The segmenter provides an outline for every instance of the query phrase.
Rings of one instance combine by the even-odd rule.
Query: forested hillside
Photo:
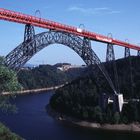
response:
[[[18,74],[18,81],[20,82],[24,89],[31,89],[44,88],[59,85],[64,84],[73,80],[80,76],[86,70],[83,68],[78,68],[70,69],[66,71],[62,71],[58,69],[57,70],[57,65],[51,66],[53,65],[41,65],[38,67],[34,67],[36,68],[26,70],[26,69],[21,70]]]
[[[56,91],[56,94],[53,95],[50,102],[51,107],[57,111],[63,114],[63,113],[77,118],[84,119],[91,121],[103,123],[127,123],[139,121],[140,123],[140,102],[134,102],[130,99],[140,99],[140,57],[128,57],[130,58],[121,59],[116,61],[116,65],[118,73],[119,78],[119,82],[120,92],[124,94],[124,98],[128,100],[128,104],[124,105],[122,112],[123,113],[115,112],[113,110],[113,105],[111,104],[105,109],[107,110],[102,110],[99,105],[99,96],[103,93],[107,93],[108,95],[112,95],[114,94],[109,85],[106,81],[104,77],[98,69],[99,68],[95,68],[91,67],[87,69],[87,72],[85,72],[85,76],[80,78],[61,88]],[[114,81],[114,80],[113,62],[105,63],[104,64],[110,76],[114,83]],[[98,75],[94,76],[95,72]]]

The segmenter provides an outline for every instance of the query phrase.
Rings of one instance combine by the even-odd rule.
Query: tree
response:
[[[138,117],[139,119],[138,114],[137,103],[135,102],[130,101],[128,104],[128,117],[130,122],[137,121],[138,121]]]
[[[18,83],[17,78],[15,72],[13,72],[13,71],[8,69],[8,68],[4,66],[0,66],[0,93],[7,91],[11,92],[16,91],[20,88],[20,84]]]
[[[99,106],[99,97],[101,93],[106,93],[112,100],[113,94],[113,93],[105,79],[100,71],[96,68],[94,70],[97,74],[95,78],[94,76],[93,69],[90,68],[92,67],[88,67],[83,75],[62,88],[57,90],[56,93],[59,93],[57,97],[53,101],[55,104],[56,102],[55,107],[56,110],[59,106],[60,102],[61,102],[62,107],[66,109],[69,116],[69,114],[74,117],[81,116],[81,120],[86,118],[86,120],[104,123],[124,123],[126,124],[134,122],[140,122],[140,102],[134,101],[129,99],[140,99],[140,67],[138,67],[140,64],[140,58],[138,57],[132,57],[133,67],[132,66],[133,72],[133,80],[135,84],[136,85],[132,87],[134,91],[132,95],[130,88],[130,79],[129,62],[129,58],[121,59],[116,61],[117,67],[119,68],[118,71],[119,80],[121,93],[123,93],[124,99],[129,100],[128,104],[123,104],[123,108],[121,113],[115,112],[117,113],[114,113],[113,104],[108,104],[106,108],[107,109],[102,110]],[[107,69],[109,73],[112,80],[113,82],[114,80],[114,74],[111,69],[109,65],[112,65],[112,61],[108,63],[103,63]],[[58,105],[57,100],[59,97],[62,98]],[[65,102],[66,100],[66,104],[64,104]],[[61,96],[64,95],[66,96]]]
[[[16,73],[9,69],[5,66],[4,67],[3,59],[4,58],[0,57],[0,109],[1,109],[6,111],[10,109],[11,110],[15,110],[15,106],[10,104],[8,95],[7,97],[2,95],[2,92],[11,92],[11,96],[12,94],[13,96],[12,92],[13,93],[21,88],[20,84],[18,82],[16,75]]]
[[[102,114],[103,116],[101,108],[98,106],[97,105],[94,109],[95,120],[98,122],[102,123],[103,119],[103,117]]]
[[[115,112],[114,114],[113,121],[116,125],[117,124],[120,122],[120,116],[119,112]]]

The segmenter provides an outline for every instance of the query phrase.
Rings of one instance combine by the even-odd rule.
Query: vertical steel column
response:
[[[125,51],[124,56],[125,58],[130,56],[130,48],[126,47],[125,46]],[[129,40],[127,39],[124,41],[129,44]]]
[[[125,58],[130,56],[130,48],[125,47],[125,52],[124,56]]]
[[[114,50],[113,45],[113,44],[108,43],[107,46],[106,58],[106,62],[110,61],[115,60]]]
[[[33,26],[29,24],[28,24],[26,25],[25,26],[24,38],[24,42],[27,41],[29,41],[33,39],[35,35],[35,31]]]
[[[91,65],[92,61],[91,63],[91,58],[90,57],[92,56],[92,52],[90,51],[91,49],[91,41],[89,39],[85,38],[83,40],[82,53],[82,57],[86,62],[86,64]]]
[[[108,42],[107,47],[106,58],[106,62],[110,61],[115,60],[115,56],[114,51],[113,44],[109,43]],[[111,39],[113,38],[112,33],[108,33],[108,38],[112,38]]]
[[[32,54],[34,50],[35,52],[36,50],[35,44],[33,41],[32,46],[31,44],[29,49],[28,45],[26,48],[26,46],[30,41],[34,39],[35,33],[34,27],[32,25],[28,24],[26,26],[25,24],[24,38],[24,46],[25,46],[23,51],[24,55],[28,55],[27,56]]]
[[[137,51],[137,56],[140,56],[140,50]]]

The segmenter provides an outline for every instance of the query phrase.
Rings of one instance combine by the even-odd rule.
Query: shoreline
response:
[[[47,105],[46,108],[48,114],[52,117],[60,122],[72,125],[77,127],[90,129],[95,130],[110,132],[123,132],[121,133],[126,132],[136,134],[140,134],[140,123],[135,122],[130,124],[102,124],[94,122],[91,122],[83,120],[78,119],[68,116],[65,115],[55,111],[55,110],[50,107],[50,105]]]
[[[64,86],[63,83],[62,85],[52,86],[54,87],[43,88],[37,89],[25,90],[17,91],[13,93],[9,92],[4,92],[0,95],[6,96],[11,95],[19,95],[32,94],[40,93],[49,91],[54,90],[55,90]]]

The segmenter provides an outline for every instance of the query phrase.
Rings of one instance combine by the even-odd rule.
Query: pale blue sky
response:
[[[62,23],[79,27],[80,24],[84,24],[85,28],[88,30],[105,35],[112,33],[114,38],[122,40],[129,39],[130,42],[136,44],[140,43],[140,1],[138,0],[26,0],[22,1],[16,0],[5,0],[0,2],[0,7],[29,14],[34,15],[36,10],[41,10],[41,17]],[[34,56],[28,63],[45,63],[54,64],[60,62],[69,62],[73,64],[83,64],[83,62],[79,56],[74,52],[66,46],[58,45],[52,45],[47,47]],[[24,25],[2,21],[0,21],[0,55],[5,55],[9,53],[13,49],[23,41]],[[92,47],[99,57],[104,61],[106,52],[106,44],[92,42]],[[123,57],[124,53],[124,49],[115,45],[115,51],[116,57]],[[37,34],[38,33],[44,31],[44,29],[35,28]],[[131,50],[132,54],[136,54],[136,51],[132,51]]]

